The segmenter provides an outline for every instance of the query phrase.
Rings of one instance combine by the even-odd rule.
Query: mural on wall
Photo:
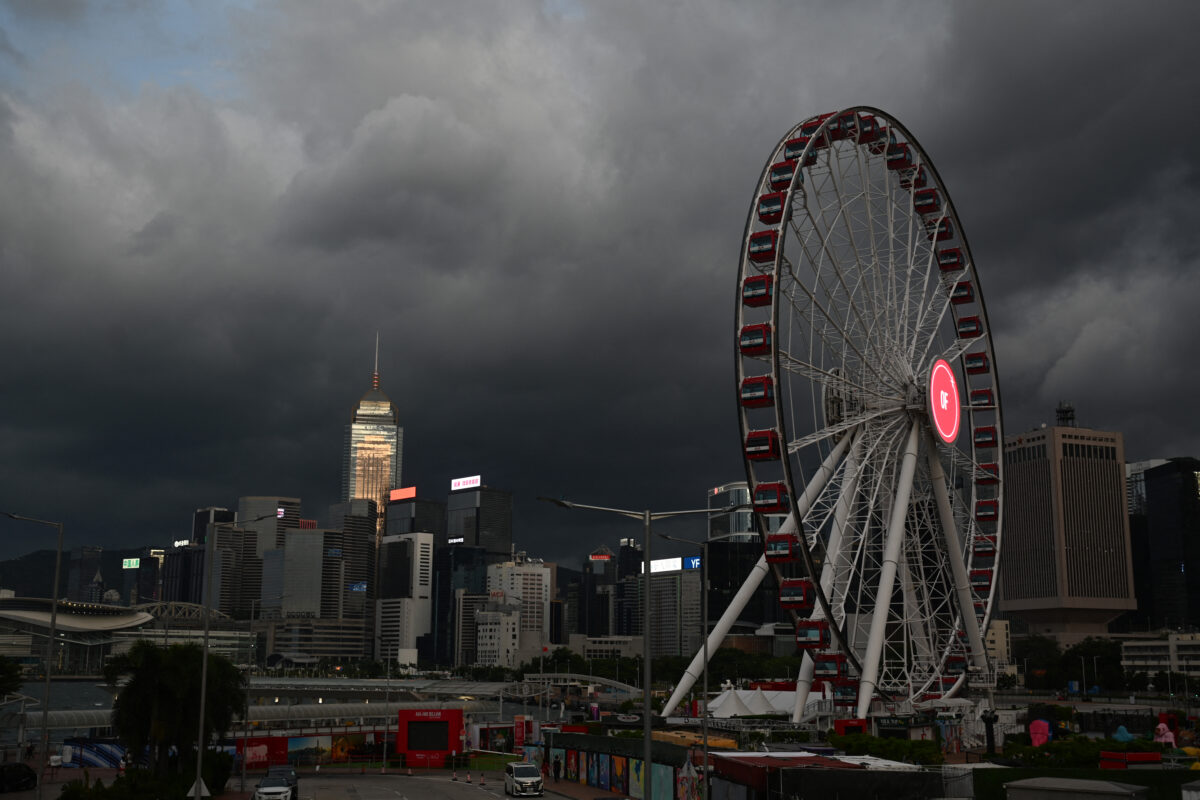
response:
[[[287,740],[287,762],[297,766],[308,766],[328,762],[331,748],[331,735],[317,735],[317,736],[291,737]]]
[[[628,793],[628,759],[623,756],[611,756],[611,774],[610,787],[611,791],[619,793]]]
[[[610,756],[607,754],[601,754],[599,759],[598,770],[598,784],[599,788],[609,790],[610,774]]]
[[[579,777],[578,764],[578,754],[576,750],[567,749],[566,753],[565,764],[565,778],[570,781],[578,782]]]
[[[629,760],[629,788],[627,793],[635,800],[644,800],[644,785],[643,766],[644,762],[640,759],[631,758]]]

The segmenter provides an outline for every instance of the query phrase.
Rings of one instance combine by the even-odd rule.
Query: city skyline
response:
[[[3,2],[0,16],[0,330],[7,344],[0,412],[0,510],[65,522],[66,547],[159,544],[188,536],[194,510],[253,495],[299,497],[316,517],[337,501],[347,412],[364,392],[374,334],[380,332],[379,370],[404,432],[403,483],[442,500],[454,478],[472,475],[513,494],[516,547],[558,561],[638,533],[637,526],[535,502],[540,495],[624,508],[699,508],[703,489],[743,479],[732,371],[737,257],[755,180],[779,137],[803,117],[865,102],[896,115],[928,151],[956,202],[986,294],[1009,435],[1050,423],[1060,399],[1074,403],[1080,425],[1123,433],[1129,461],[1200,454],[1190,343],[1200,332],[1189,302],[1200,294],[1199,157],[1189,142],[1197,81],[1186,56],[1200,8],[1163,2],[1132,13],[1113,2],[1049,9],[1037,4],[785,8],[713,2],[685,8],[529,2],[503,6],[280,7],[238,2],[137,7]],[[0,522],[0,559],[54,546],[49,527]],[[703,523],[684,520],[677,527],[697,539]]]

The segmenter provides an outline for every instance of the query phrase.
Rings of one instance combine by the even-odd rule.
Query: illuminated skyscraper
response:
[[[368,499],[376,501],[378,510],[386,508],[390,490],[400,485],[403,430],[398,424],[398,411],[380,387],[377,340],[375,366],[372,378],[372,387],[361,399],[354,410],[351,423],[346,429],[341,495],[343,500]],[[379,513],[379,526],[382,533],[384,515]]]

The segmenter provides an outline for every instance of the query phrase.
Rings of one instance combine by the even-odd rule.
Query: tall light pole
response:
[[[587,505],[561,499],[539,497],[538,499],[569,509],[579,509],[605,512],[643,521],[643,633],[644,647],[643,726],[644,746],[643,757],[644,797],[653,798],[652,787],[651,693],[652,679],[652,667],[650,653],[651,610],[650,606],[651,588],[651,523],[656,520],[686,515],[721,513],[734,510],[736,506],[725,509],[697,509],[663,512],[639,511]]]
[[[37,785],[37,799],[43,798],[43,784],[49,757],[48,713],[49,709],[51,676],[56,635],[58,593],[61,575],[61,564],[63,544],[63,523],[43,520],[4,511],[4,515],[14,520],[30,522],[56,528],[57,536],[54,576],[51,592],[51,611],[46,650],[45,676],[41,742],[41,763]]]
[[[708,773],[709,767],[708,744],[708,714],[707,705],[709,697],[708,688],[709,639],[708,622],[708,592],[709,588],[708,567],[708,549],[709,541],[707,537],[700,542],[659,533],[661,538],[674,542],[701,546],[702,587],[701,598],[702,613],[703,657],[704,665],[702,675],[703,680],[702,689],[703,696],[702,727],[703,755],[702,800],[708,800]]]
[[[205,737],[206,698],[210,629],[210,618],[213,560],[217,527],[224,525],[235,526],[270,518],[278,518],[278,514],[267,514],[248,520],[225,523],[210,522],[208,526],[205,545],[205,586],[203,600],[204,627],[202,652],[201,681],[199,693],[199,718],[197,744],[196,773],[193,788],[193,796],[195,800],[202,800],[203,789],[202,772],[203,755],[206,744]],[[245,760],[245,743],[243,743],[243,765]]]

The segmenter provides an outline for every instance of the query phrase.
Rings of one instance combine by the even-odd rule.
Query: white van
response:
[[[544,796],[544,790],[541,772],[536,765],[528,762],[510,762],[505,765],[504,776],[504,790],[506,795],[513,796]]]

